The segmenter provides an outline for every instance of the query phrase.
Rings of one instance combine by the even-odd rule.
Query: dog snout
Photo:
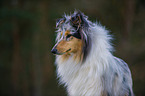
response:
[[[54,48],[50,51],[54,54],[58,53],[57,52],[57,49],[55,48]]]

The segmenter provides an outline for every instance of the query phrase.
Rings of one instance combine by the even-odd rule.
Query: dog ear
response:
[[[73,27],[77,28],[77,29],[81,27],[87,27],[88,25],[88,23],[86,19],[87,19],[87,15],[86,17],[81,11],[79,11],[75,12],[71,17],[71,20]]]
[[[74,14],[76,15],[72,15],[71,18],[71,22],[72,22],[74,26],[79,26],[80,25],[82,21],[81,20],[80,14]]]
[[[82,20],[81,19],[81,14],[79,13],[74,14],[72,15],[70,20],[71,20],[73,27],[75,27],[77,30],[80,26],[81,27]]]
[[[56,28],[60,27],[62,23],[63,24],[65,22],[65,18],[60,18],[56,20]]]
[[[89,18],[80,11],[76,11],[75,13],[74,11],[74,15],[73,13],[70,20],[72,22],[72,26],[76,29],[76,31],[73,35],[78,38],[83,40],[83,42],[84,40],[86,44],[88,37],[87,36],[87,32],[86,32],[88,28],[89,24],[88,25],[87,18]]]

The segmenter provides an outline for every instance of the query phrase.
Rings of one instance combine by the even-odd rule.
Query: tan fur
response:
[[[62,55],[62,59],[65,60],[69,57],[71,53],[73,53],[74,59],[75,60],[78,62],[80,61],[83,55],[82,52],[83,41],[80,39],[78,39],[72,36],[71,35],[69,39],[71,40],[67,41],[64,39],[61,40],[56,47],[56,48],[58,51],[58,53],[62,54],[60,53],[65,53]],[[65,34],[65,36],[69,35],[69,31],[66,31]]]
[[[81,46],[82,48],[82,40],[76,38],[72,36],[69,38],[73,39],[69,41],[63,40],[61,40],[58,44],[56,48],[57,49],[59,53],[65,53],[63,52],[70,53],[76,53],[77,51],[81,51],[82,50]],[[71,50],[67,52],[66,51],[70,49],[71,47]]]

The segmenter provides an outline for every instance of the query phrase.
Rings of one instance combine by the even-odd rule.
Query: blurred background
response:
[[[115,39],[113,41],[114,46],[116,50],[114,53],[114,55],[121,58],[127,62],[131,70],[133,79],[133,83],[134,93],[138,96],[145,96],[145,0],[0,0],[0,96],[66,96],[65,88],[61,85],[58,84],[58,80],[56,76],[56,67],[54,63],[55,56],[49,52],[55,43],[55,23],[56,19],[62,17],[64,12],[70,14],[76,9],[80,10],[90,17],[88,19],[95,22],[96,20],[108,29]]]

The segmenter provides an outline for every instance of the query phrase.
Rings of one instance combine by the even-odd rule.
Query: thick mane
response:
[[[105,29],[106,28],[97,23],[93,23],[89,21],[87,15],[86,17],[83,13],[77,12],[73,12],[75,13],[70,16],[64,16],[64,19],[58,20],[57,23],[58,28],[57,26],[58,31],[57,36],[57,40],[59,40],[61,33],[59,32],[64,30],[62,29],[68,29],[66,28],[73,30],[74,34],[80,34],[80,38],[79,36],[77,37],[84,41],[82,52],[83,56],[83,62],[76,62],[73,57],[73,54],[65,61],[62,60],[62,56],[57,54],[56,58],[57,70],[58,77],[60,78],[60,83],[65,85],[67,88],[68,94],[71,96],[133,96],[131,74],[129,69],[126,63],[122,60],[112,55],[113,48],[111,43],[112,37],[113,36],[109,35],[109,31]],[[61,21],[64,20],[63,22]]]

